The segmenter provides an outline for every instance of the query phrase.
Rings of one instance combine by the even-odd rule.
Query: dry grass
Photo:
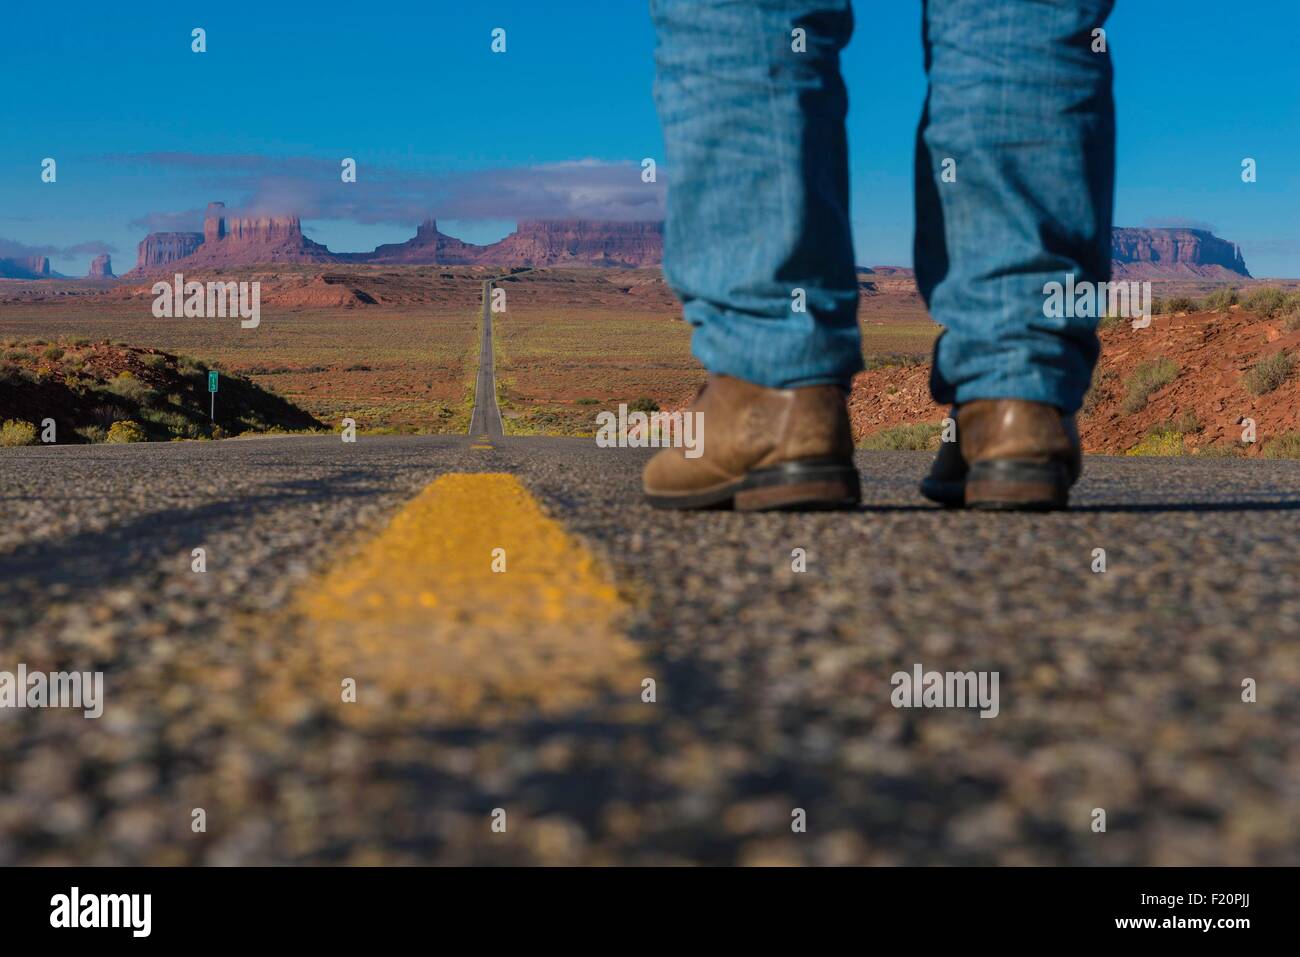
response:
[[[1126,393],[1121,407],[1124,412],[1131,414],[1141,411],[1145,406],[1150,395],[1175,379],[1179,371],[1176,363],[1166,357],[1140,363],[1126,382]]]
[[[498,395],[506,431],[514,434],[547,433],[577,435],[594,435],[596,413],[645,397],[665,407],[689,399],[705,374],[690,352],[690,326],[670,314],[567,307],[533,307],[524,302],[527,293],[512,290],[511,309],[493,319]]]
[[[888,428],[869,435],[860,443],[860,447],[868,450],[915,451],[934,451],[938,449],[943,425],[931,423],[915,423]]]
[[[1252,394],[1258,396],[1272,391],[1281,385],[1293,372],[1293,360],[1285,353],[1277,353],[1258,360],[1243,376],[1243,386]]]
[[[1262,457],[1270,459],[1300,459],[1300,432],[1290,432],[1269,440],[1262,449]]]

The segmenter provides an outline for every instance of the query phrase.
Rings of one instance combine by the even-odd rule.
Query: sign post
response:
[[[215,421],[215,395],[218,390],[218,372],[214,370],[210,370],[208,374],[208,390],[210,394],[210,420]]]

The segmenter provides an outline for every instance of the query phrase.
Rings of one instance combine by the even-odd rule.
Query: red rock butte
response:
[[[50,264],[48,256],[34,256],[30,257],[22,257],[0,258],[0,278],[30,279],[35,278],[46,278],[51,276]]]
[[[209,203],[202,232],[152,232],[139,244],[137,263],[130,277],[164,273],[174,267],[227,268],[272,263],[358,263],[428,265],[483,265],[500,267],[605,266],[631,268],[658,266],[663,260],[663,223],[658,221],[519,220],[516,231],[495,243],[478,246],[441,233],[432,217],[421,223],[410,241],[383,245],[366,253],[336,253],[302,235],[300,218],[290,215],[227,216],[224,203]],[[1188,279],[1226,281],[1251,278],[1239,247],[1200,228],[1114,228],[1111,242],[1113,278],[1127,280],[1165,280]],[[46,257],[0,260],[0,277],[37,278],[50,275]],[[911,271],[879,266],[878,272],[910,275]]]
[[[1112,272],[1115,279],[1172,279],[1187,278],[1229,280],[1251,277],[1238,246],[1215,236],[1207,230],[1187,228],[1117,228],[1112,231]]]
[[[303,236],[299,216],[228,217],[223,202],[208,204],[202,233],[172,232],[152,233],[139,244],[137,264],[131,275],[154,273],[173,268],[216,268],[287,262],[408,264],[425,265],[488,265],[506,267],[573,266],[609,266],[631,268],[659,265],[662,261],[663,223],[655,221],[521,220],[515,232],[496,243],[476,246],[439,232],[435,219],[425,219],[412,239],[402,243],[382,245],[370,253],[331,253],[326,247]]]
[[[114,278],[111,261],[111,256],[107,254],[102,254],[95,257],[92,261],[88,274],[88,278]]]

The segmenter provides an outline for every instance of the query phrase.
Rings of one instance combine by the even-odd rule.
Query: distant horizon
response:
[[[431,220],[435,222],[437,231],[443,235],[476,246],[489,246],[517,232],[520,223],[530,221],[556,222],[573,221],[607,224],[662,223],[664,219],[626,220],[601,220],[588,218],[534,217],[512,221],[509,227],[499,235],[485,241],[467,238],[447,231],[436,217],[428,217],[413,226],[405,239],[395,241],[400,244],[413,238],[420,227]],[[1126,230],[1184,232],[1200,233],[1219,239],[1236,247],[1244,261],[1246,257],[1239,244],[1229,237],[1217,235],[1210,226],[1199,225],[1177,226],[1140,226],[1114,225],[1111,232]],[[362,255],[376,252],[382,243],[368,249],[345,250],[332,248],[328,244],[312,237],[307,223],[298,216],[304,237],[323,245],[331,255]],[[858,269],[897,269],[912,272],[914,267],[910,264],[868,261],[857,258],[854,265]],[[91,263],[99,254],[87,258],[87,268],[80,273],[67,273],[54,268],[52,258],[50,278],[73,279],[84,279]],[[1263,275],[1253,272],[1240,278],[1255,281],[1300,281],[1300,276]],[[135,269],[138,249],[130,257],[131,266],[119,269],[121,263],[110,259],[115,279]],[[199,229],[157,230],[142,237],[141,242],[151,235],[167,233],[202,235],[201,221]],[[293,218],[298,215],[290,210],[276,213],[266,211],[242,216],[259,216],[279,218]],[[0,259],[30,258],[26,256],[0,254]],[[228,214],[234,213],[233,218],[240,218],[243,211],[226,209]],[[30,257],[47,256],[43,252],[30,253]],[[1249,262],[1245,262],[1246,269],[1250,271]],[[1216,281],[1206,277],[1204,281]]]

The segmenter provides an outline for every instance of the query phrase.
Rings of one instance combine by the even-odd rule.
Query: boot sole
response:
[[[972,464],[965,483],[964,503],[967,508],[984,510],[1031,511],[1047,511],[1067,508],[1072,480],[1065,465],[1058,462],[1045,463],[1019,460],[990,460]]]
[[[941,480],[926,478],[921,482],[920,489],[923,496],[932,501],[949,508],[960,508],[965,506],[965,479]]]
[[[861,499],[860,479],[855,468],[842,462],[796,461],[750,472],[739,480],[698,492],[683,494],[665,494],[645,493],[646,502],[657,509],[734,509],[740,511],[782,510],[823,510],[853,508]]]

